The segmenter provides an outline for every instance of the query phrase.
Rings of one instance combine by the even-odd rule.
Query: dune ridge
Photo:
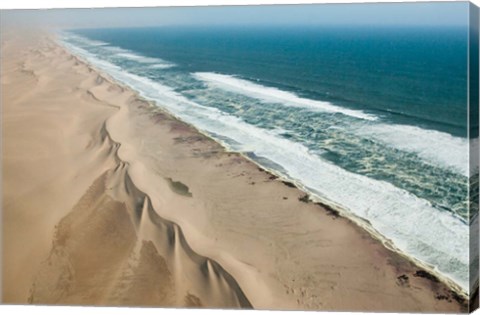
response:
[[[105,121],[93,129],[85,149],[90,152],[96,163],[95,173],[100,174],[70,211],[55,225],[51,249],[47,257],[37,269],[26,302],[36,304],[120,305],[199,307],[203,305],[227,308],[237,307],[250,308],[250,304],[233,278],[216,262],[196,254],[188,245],[179,226],[160,217],[152,207],[148,196],[136,187],[128,172],[128,162],[122,161],[117,152],[121,145],[111,139]],[[47,51],[56,50],[63,57],[54,64],[64,69],[69,63],[79,67],[80,62],[49,41]],[[102,102],[89,89],[81,92],[86,99],[118,111],[121,107]],[[97,75],[89,68],[82,64],[82,72],[93,73],[87,79],[89,85],[92,78],[95,85],[101,85],[106,80]],[[20,73],[32,77],[36,83],[41,82],[41,75],[32,70],[24,71],[22,62]],[[22,299],[8,298],[9,289],[4,287],[4,302],[22,303]],[[49,54],[35,49],[32,54],[43,59]],[[110,85],[110,92],[124,92],[123,88]],[[158,252],[160,247],[162,254],[169,256],[168,264]],[[145,239],[149,237],[157,237],[154,241]],[[84,85],[85,81],[80,83],[78,90]],[[27,93],[18,101],[28,97]],[[4,269],[4,275],[10,271]]]
[[[199,307],[205,304],[211,307],[234,307],[251,308],[250,304],[234,279],[216,262],[197,254],[189,247],[181,230],[178,225],[159,216],[152,206],[149,196],[138,189],[129,173],[129,163],[121,159],[118,154],[121,144],[113,140],[104,123],[99,133],[99,142],[90,144],[91,148],[99,147],[106,157],[115,159],[116,165],[104,173],[97,179],[68,215],[57,226],[52,250],[46,262],[39,271],[39,279],[34,282],[29,299],[30,303],[65,304],[125,305]],[[99,290],[98,300],[83,296],[74,289],[70,291],[70,286],[77,286],[77,283],[63,285],[65,279],[79,272],[70,266],[76,259],[66,264],[70,269],[60,282],[56,277],[50,278],[49,270],[55,274],[63,264],[56,262],[59,258],[64,259],[65,253],[59,254],[69,242],[81,242],[76,235],[64,235],[82,233],[71,228],[68,223],[79,226],[96,224],[96,220],[89,217],[110,211],[115,211],[110,220],[115,223],[113,237],[103,238],[107,242],[121,242],[123,254],[112,261],[112,257],[104,257],[106,273],[113,273],[113,279],[105,279],[106,288],[98,285],[87,286],[87,290]],[[146,280],[153,281],[150,277],[160,274],[159,283],[152,283],[150,289],[140,282]],[[102,234],[84,245],[91,251],[95,242],[102,241]],[[53,294],[48,290],[39,290],[37,284],[55,287]],[[94,229],[93,233],[99,233],[107,227],[100,222],[99,227]],[[145,299],[142,291],[152,296],[153,300]],[[107,250],[116,244],[108,244],[100,250]],[[192,280],[180,279],[186,273]],[[45,292],[49,292],[48,296],[42,296]],[[162,257],[168,257],[168,262]],[[192,290],[199,295],[192,294]],[[116,264],[122,265],[117,268]]]
[[[306,202],[302,192],[283,183],[239,154],[227,152],[217,143],[141,98],[134,92],[114,82],[60,47],[48,36],[36,34],[33,43],[18,44],[13,40],[3,47],[8,65],[2,68],[2,89],[8,92],[2,98],[5,114],[4,187],[4,228],[4,254],[10,254],[3,265],[3,301],[7,303],[162,306],[281,309],[427,311],[456,312],[468,309],[464,297],[401,256],[387,249],[379,242],[347,219],[334,215],[322,206]],[[40,154],[32,157],[32,152],[42,153],[42,147],[32,151],[41,142],[54,149],[43,153],[58,172],[54,177]],[[33,132],[35,126],[48,129],[48,135],[61,140],[44,139]],[[39,222],[24,218],[35,215],[46,221],[28,233],[22,233]],[[38,251],[26,254],[34,245]],[[59,113],[70,119],[62,122]],[[47,210],[35,213],[40,205]],[[15,54],[21,47],[23,54]]]

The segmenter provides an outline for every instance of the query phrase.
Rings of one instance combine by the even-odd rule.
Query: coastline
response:
[[[460,249],[468,247],[468,225],[457,215],[447,211],[435,210],[444,203],[427,196],[434,191],[437,196],[444,195],[449,199],[463,198],[459,184],[466,182],[459,177],[445,181],[435,175],[429,179],[431,172],[419,166],[424,163],[414,157],[406,163],[392,151],[387,155],[395,159],[385,164],[381,161],[368,176],[362,176],[350,168],[352,164],[365,165],[359,169],[361,173],[369,169],[368,160],[377,156],[376,141],[353,149],[364,136],[350,138],[348,134],[356,134],[355,130],[376,129],[376,133],[387,133],[383,140],[393,139],[392,147],[402,146],[397,139],[412,137],[416,140],[408,151],[422,151],[426,147],[433,156],[446,158],[466,166],[467,164],[449,154],[430,151],[440,143],[449,152],[462,152],[466,150],[466,141],[463,149],[457,145],[465,139],[456,138],[454,146],[450,135],[444,134],[438,138],[436,134],[425,129],[415,128],[414,136],[410,127],[395,125],[371,123],[356,125],[355,120],[339,127],[347,133],[340,137],[328,116],[317,120],[316,134],[322,134],[327,148],[333,143],[354,143],[345,151],[335,145],[331,154],[318,149],[311,140],[302,136],[311,132],[307,126],[300,132],[298,141],[290,139],[290,131],[297,133],[295,124],[284,130],[275,126],[291,119],[301,122],[303,110],[297,111],[268,105],[264,108],[261,103],[247,105],[248,111],[241,110],[245,101],[240,98],[232,103],[218,88],[228,90],[231,82],[238,88],[250,81],[237,81],[231,77],[221,75],[230,84],[217,86],[217,80],[202,81],[199,89],[193,86],[185,93],[176,89],[177,83],[170,84],[164,79],[178,76],[187,86],[190,75],[197,81],[201,73],[182,70],[182,66],[174,64],[166,70],[149,70],[153,61],[165,64],[163,59],[149,59],[136,51],[117,47],[112,43],[97,42],[68,32],[60,32],[58,37],[65,48],[102,72],[107,73],[115,80],[137,92],[145,99],[152,101],[181,120],[208,134],[229,151],[242,152],[263,166],[295,182],[305,191],[328,204],[333,204],[353,215],[355,220],[376,235],[380,234],[385,241],[397,245],[400,252],[417,259],[427,268],[452,280],[468,292],[468,252]],[[397,180],[414,183],[417,176],[419,181],[425,183],[425,190],[421,186],[400,188],[394,184]],[[277,93],[261,85],[253,86],[268,97]],[[136,61],[142,72],[128,64],[132,55]],[[452,196],[445,190],[451,183],[457,190]],[[195,101],[197,96],[191,98],[192,93],[206,96],[206,100]],[[336,150],[343,158],[338,161],[347,168],[341,167],[335,160]],[[270,127],[266,129],[256,124],[265,119]],[[380,181],[377,175],[381,177],[390,172],[393,178]],[[270,118],[278,114],[280,120],[276,122]],[[435,235],[443,235],[447,238],[443,241]],[[159,81],[152,79],[150,75],[159,76]],[[219,76],[208,72],[204,75]],[[396,166],[404,165],[395,172]],[[307,110],[307,121],[311,117]],[[455,184],[449,181],[461,180]],[[319,157],[325,153],[325,159]],[[234,115],[231,110],[238,111]],[[252,116],[252,111],[258,113]]]
[[[214,306],[227,291],[232,307],[245,295],[244,308],[250,302],[255,309],[290,309],[396,311],[436,311],[455,312],[467,310],[461,301],[462,296],[442,282],[430,276],[405,257],[388,249],[369,233],[350,220],[315,202],[306,202],[303,192],[276,178],[242,155],[225,151],[221,145],[147,101],[140,98],[137,93],[118,84],[52,43],[52,39],[44,40],[41,49],[25,54],[32,68],[24,70],[38,76],[36,81],[48,85],[50,77],[42,82],[42,74],[55,71],[70,71],[82,83],[77,91],[91,107],[109,107],[92,128],[86,146],[89,156],[85,165],[96,165],[91,177],[101,179],[111,191],[98,193],[124,204],[134,226],[130,233],[135,235],[131,250],[156,252],[163,259],[177,287],[184,277],[197,279],[186,284],[189,288],[173,289],[176,295],[195,289],[196,294],[203,285],[213,289],[198,300],[211,300],[201,306]],[[37,278],[30,302],[51,304],[78,303],[78,300],[48,300],[51,283],[38,290],[48,279]],[[47,257],[47,262],[57,250],[55,240],[48,256],[44,251],[39,256]],[[89,177],[83,186],[101,190]],[[62,221],[75,212],[75,208],[58,215]],[[11,284],[4,279],[4,302],[9,302],[5,295]],[[182,295],[167,306],[181,305]],[[170,238],[173,229],[176,242],[172,245],[165,238]],[[144,201],[135,217],[139,197]],[[80,190],[71,200],[84,198]],[[205,274],[206,267],[209,281],[199,281]],[[42,266],[31,274],[49,270]],[[2,85],[15,83],[4,82],[5,76],[2,72]],[[153,247],[140,245],[152,241]],[[62,264],[62,260],[55,260],[53,265]],[[10,116],[7,106],[5,120]],[[14,206],[5,211],[16,211]],[[175,205],[176,210],[166,209]]]
[[[340,205],[313,192],[299,181],[289,178],[280,172],[274,169],[262,164],[253,157],[249,156],[249,153],[238,152],[229,149],[229,145],[220,138],[216,138],[205,131],[200,130],[194,125],[185,121],[167,108],[161,106],[156,104],[156,100],[144,97],[132,87],[111,75],[106,71],[100,69],[93,64],[81,54],[77,55],[75,51],[71,51],[71,46],[66,44],[62,39],[56,38],[57,43],[61,46],[68,52],[103,75],[108,77],[111,81],[135,92],[137,96],[150,104],[155,108],[160,108],[160,110],[167,113],[175,119],[187,125],[192,128],[197,132],[208,138],[216,143],[220,144],[225,151],[239,155],[256,165],[261,169],[269,174],[289,187],[298,189],[305,194],[301,199],[302,202],[315,204],[335,217],[341,216],[346,218],[362,229],[368,232],[370,236],[382,243],[385,247],[412,262],[420,268],[425,270],[435,278],[444,283],[465,298],[468,296],[467,289],[458,282],[450,275],[439,271],[434,265],[420,259],[411,254],[404,251],[396,246],[394,242],[382,233],[376,230],[368,220],[358,215],[351,211],[346,210]]]

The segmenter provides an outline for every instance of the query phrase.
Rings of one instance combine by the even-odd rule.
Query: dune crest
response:
[[[237,307],[247,308],[252,307],[236,282],[219,264],[192,251],[188,245],[179,226],[160,217],[152,207],[148,196],[137,188],[128,173],[129,164],[118,157],[117,152],[121,145],[113,141],[107,130],[105,120],[94,123],[84,144],[82,155],[86,156],[92,168],[91,173],[100,174],[69,211],[60,211],[66,215],[55,225],[50,249],[46,258],[31,272],[33,281],[29,289],[28,300],[15,295],[9,289],[12,283],[7,283],[3,299],[8,303],[96,305],[122,305],[198,307],[204,305],[212,307],[232,308]],[[123,93],[124,89],[109,83],[107,87],[105,79],[48,40],[38,49],[32,50],[26,62],[20,64],[20,79],[31,87],[30,92],[15,100],[19,104],[41,90],[48,90],[48,85],[38,86],[41,81],[50,81],[52,77],[37,75],[34,70],[25,70],[26,63],[33,67],[42,67],[41,72],[45,69],[47,58],[58,56],[48,67],[54,68],[58,71],[72,66],[76,68],[73,75],[86,75],[74,90],[77,98],[95,103],[99,107],[109,107],[111,115],[121,107],[100,101],[89,89],[81,90],[89,86],[106,86],[109,93]],[[3,84],[12,84],[12,80],[3,80],[16,74],[2,75]],[[5,275],[14,266],[7,265]]]

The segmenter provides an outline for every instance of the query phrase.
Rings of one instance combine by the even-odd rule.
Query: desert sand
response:
[[[2,36],[1,87],[3,159],[2,242],[2,303],[22,304],[122,305],[145,306],[324,310],[462,312],[468,308],[464,295],[403,256],[386,248],[381,242],[351,221],[325,206],[309,201],[301,190],[262,169],[241,155],[225,151],[219,144],[140,97],[133,91],[117,83],[62,48],[49,33],[13,33]]]

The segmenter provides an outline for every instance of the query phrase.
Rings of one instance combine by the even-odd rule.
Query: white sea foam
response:
[[[65,40],[73,40],[86,44],[90,46],[107,46],[110,44],[109,43],[97,40],[93,40],[80,36],[76,35],[72,33],[64,32],[60,32],[59,35]]]
[[[154,64],[150,66],[150,68],[155,69],[165,69],[173,67],[173,64]]]
[[[112,52],[115,53],[116,56],[144,64],[153,64],[149,67],[153,68],[164,69],[173,67],[175,65],[162,59],[144,56],[133,52],[129,50],[114,46],[108,46],[103,48]]]
[[[405,125],[390,125],[375,122],[359,126],[354,124],[355,128],[352,132],[358,135],[379,141],[388,146],[405,151],[417,154],[420,158],[437,166],[449,169],[462,175],[468,176],[469,172],[468,142],[467,138],[456,137],[447,133]],[[280,103],[291,106],[295,106],[331,112],[339,112],[346,115],[367,120],[376,120],[375,116],[358,111],[341,108],[330,103],[303,98],[299,97],[292,93],[269,87],[264,86],[245,80],[236,78],[232,76],[213,73],[194,73],[195,78],[222,89],[256,98],[268,103]]]
[[[131,51],[115,46],[109,46],[107,47],[103,47],[107,50],[112,52],[116,54],[121,53],[128,53]]]
[[[328,102],[302,98],[293,93],[280,90],[276,88],[263,86],[255,83],[228,75],[214,73],[200,72],[193,75],[198,79],[222,89],[252,97],[268,103],[281,103],[288,106],[307,108],[313,110],[335,113],[340,113],[344,115],[367,120],[375,120],[378,118],[374,115],[368,114],[361,111],[348,109],[334,105]]]
[[[396,247],[408,254],[436,267],[439,271],[452,278],[466,290],[468,290],[468,273],[469,257],[466,249],[469,245],[469,227],[451,214],[434,208],[430,203],[388,183],[349,172],[310,153],[308,149],[302,145],[280,137],[276,133],[247,124],[238,118],[224,113],[217,109],[204,106],[191,101],[168,87],[143,77],[123,71],[116,66],[101,60],[86,51],[67,44],[67,48],[114,78],[138,91],[142,96],[153,101],[181,119],[208,133],[222,135],[223,144],[233,150],[242,152],[250,151],[261,157],[266,158],[283,167],[287,177],[297,180],[320,197],[332,201],[346,210],[369,221],[374,229],[392,241]]]
[[[129,52],[125,52],[123,53],[118,53],[117,56],[123,57],[127,59],[133,60],[142,63],[148,63],[146,64],[158,63],[162,62],[166,64],[164,65],[167,65],[164,61],[158,58],[153,58],[140,55]]]
[[[90,40],[90,43],[89,44],[93,46],[105,46],[109,45],[108,43],[101,41],[94,40]]]
[[[429,130],[414,126],[402,125],[391,125],[390,124],[373,124],[365,125],[355,130],[355,134],[382,142],[383,144],[405,151],[415,153],[423,160],[448,169],[465,176],[469,176],[469,142],[467,138],[456,137],[444,132]]]

